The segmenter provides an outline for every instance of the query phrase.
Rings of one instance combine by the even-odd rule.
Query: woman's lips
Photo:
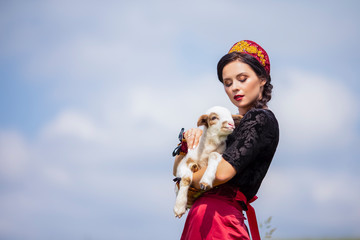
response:
[[[234,98],[236,101],[239,101],[243,99],[244,95],[235,95]]]

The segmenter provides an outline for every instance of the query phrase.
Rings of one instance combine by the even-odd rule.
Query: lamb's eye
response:
[[[217,118],[218,117],[214,116],[210,119],[212,120],[216,120]]]

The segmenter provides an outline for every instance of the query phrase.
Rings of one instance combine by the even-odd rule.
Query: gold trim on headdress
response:
[[[252,55],[255,54],[257,55],[261,64],[265,67],[266,63],[266,60],[264,55],[261,50],[259,50],[256,46],[252,45],[250,45],[247,41],[243,40],[243,41],[238,42],[230,49],[228,53],[235,52],[237,52],[248,53]]]

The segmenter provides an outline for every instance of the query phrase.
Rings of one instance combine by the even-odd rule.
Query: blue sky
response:
[[[172,210],[175,198],[172,180],[172,150],[177,143],[178,129],[194,127],[198,116],[214,105],[223,105],[236,113],[216,77],[216,64],[234,43],[243,39],[251,39],[263,46],[270,56],[272,81],[274,86],[273,97],[270,106],[280,122],[280,143],[272,165],[258,194],[259,198],[254,204],[260,222],[273,216],[272,225],[277,229],[272,237],[360,237],[360,191],[359,162],[360,124],[358,102],[359,77],[357,72],[360,52],[359,3],[354,1],[186,1],[157,1],[1,1],[0,9],[0,239],[145,239],[179,239],[184,222],[174,218]]]

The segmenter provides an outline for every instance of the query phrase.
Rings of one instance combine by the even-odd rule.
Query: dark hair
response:
[[[256,101],[253,106],[255,108],[262,108],[267,107],[267,101],[268,103],[271,99],[271,94],[273,86],[272,86],[271,82],[271,78],[259,61],[254,57],[248,54],[239,52],[234,52],[227,54],[220,59],[217,66],[217,71],[218,79],[223,83],[222,73],[225,66],[231,62],[235,61],[239,61],[249,65],[256,74],[259,79],[265,79],[266,81],[265,85],[263,87],[262,98]]]

